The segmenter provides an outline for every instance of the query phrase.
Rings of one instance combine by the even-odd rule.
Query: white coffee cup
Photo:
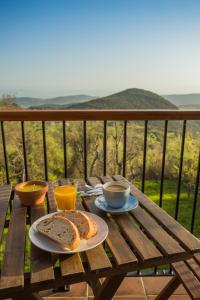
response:
[[[119,182],[115,181],[113,182],[109,182],[104,184],[103,187],[103,194],[106,201],[109,206],[113,208],[119,208],[124,206],[128,200],[130,195],[130,186],[128,183],[124,182]]]

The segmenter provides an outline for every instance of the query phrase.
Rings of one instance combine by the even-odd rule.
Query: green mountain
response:
[[[31,107],[42,106],[40,107],[41,109],[43,105],[45,109],[47,106],[48,108],[52,105],[54,106],[61,105],[66,105],[66,108],[68,105],[72,105],[72,103],[80,103],[94,99],[94,97],[86,95],[74,95],[70,96],[64,96],[52,98],[44,99],[40,98],[22,97],[17,97],[14,101],[14,103],[22,107]]]
[[[75,104],[69,107],[71,109],[177,109],[177,107],[169,101],[160,96],[159,95],[149,91],[141,89],[134,88],[132,89],[128,89],[108,96],[92,100],[82,103]]]
[[[167,95],[163,95],[163,97],[170,101],[177,106],[187,106],[188,109],[190,105],[193,108],[199,108],[200,104],[200,93],[194,93],[190,94],[177,94]]]

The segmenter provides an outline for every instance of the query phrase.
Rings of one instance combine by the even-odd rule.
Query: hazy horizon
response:
[[[123,91],[121,90],[112,90],[105,92],[107,91],[100,91],[99,93],[98,89],[95,95],[94,93],[94,90],[91,90],[91,92],[86,90],[80,90],[68,92],[67,91],[63,91],[63,93],[54,91],[54,92],[50,94],[49,93],[41,92],[43,93],[33,92],[28,92],[28,91],[24,93],[23,91],[18,92],[15,90],[10,89],[1,90],[0,88],[0,97],[4,95],[11,95],[16,97],[16,98],[20,97],[29,98],[27,97],[33,98],[37,98],[46,99],[59,97],[66,96],[85,95],[94,97],[103,97],[116,93]],[[169,93],[161,94],[157,93],[157,94],[162,96],[173,95],[192,95],[196,94],[200,95],[200,92],[192,93],[194,92],[189,92],[187,93]],[[154,93],[156,93],[155,91],[149,90],[150,91]],[[132,87],[135,88],[137,87]]]
[[[155,0],[125,0],[95,1],[87,0],[83,1],[47,0],[42,1],[34,0],[24,1],[0,0],[0,36],[1,40],[0,55],[0,93],[11,93],[17,96],[25,96],[46,98],[65,95],[84,94],[95,96],[103,96],[134,87],[152,91],[161,95],[171,94],[200,93],[200,64],[199,60],[200,44],[200,21],[199,17],[200,1],[190,0],[159,1]]]

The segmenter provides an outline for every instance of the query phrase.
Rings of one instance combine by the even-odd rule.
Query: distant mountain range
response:
[[[132,88],[105,97],[97,98],[87,95],[81,95],[65,96],[47,99],[26,97],[19,97],[13,100],[13,104],[14,104],[22,108],[37,109],[177,109],[177,106],[173,104],[168,100],[161,96],[155,93],[142,89]]]
[[[191,108],[200,108],[200,93],[194,93],[190,94],[177,94],[167,95],[163,95],[163,97],[167,99],[177,106],[180,106],[182,108],[186,108],[184,109]]]
[[[45,99],[40,98],[22,97],[17,97],[14,101],[14,103],[22,107],[27,108],[31,107],[44,108],[50,108],[51,106],[55,107],[53,106],[65,105],[65,107],[66,107],[73,104],[74,103],[81,103],[95,98],[94,96],[82,95],[74,95],[70,96],[62,96],[53,98]]]
[[[177,109],[177,106],[173,104],[165,98],[154,93],[143,89],[131,88],[133,89],[128,89],[108,96],[96,99],[91,100],[83,103],[74,104],[68,107],[70,109]]]
[[[99,98],[94,96],[86,95],[79,95],[63,96],[51,98],[43,99],[45,98],[18,97],[13,100],[13,104],[15,104],[14,108],[19,107],[23,108],[38,109],[178,109],[176,108],[185,109],[200,109],[200,93],[188,94],[175,94],[165,95],[161,96],[155,93],[151,92],[147,90],[132,88],[113,94],[103,97]],[[0,107],[2,110],[2,104]]]

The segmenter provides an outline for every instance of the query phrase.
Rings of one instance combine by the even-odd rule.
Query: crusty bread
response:
[[[66,210],[57,214],[68,219],[76,225],[77,227],[81,238],[88,239],[96,235],[97,231],[97,226],[94,220],[91,219],[85,212],[77,210]]]
[[[77,227],[69,220],[61,216],[54,216],[47,219],[45,219],[41,221],[37,224],[37,230],[42,234],[59,243],[60,246],[65,250],[73,250],[80,246],[80,236]]]

